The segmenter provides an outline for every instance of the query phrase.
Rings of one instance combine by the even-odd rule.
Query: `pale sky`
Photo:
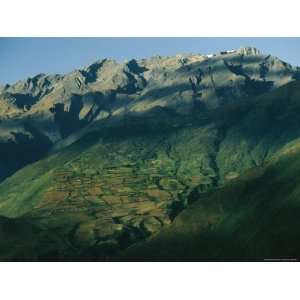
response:
[[[0,38],[0,84],[12,83],[40,73],[52,74],[56,73],[63,74],[85,66],[99,59],[106,58],[113,58],[119,61],[134,58],[145,58],[157,55],[165,56],[169,55],[195,53],[201,54],[218,53],[219,51],[239,48],[243,46],[252,46],[256,47],[266,54],[272,54],[293,65],[300,65],[300,38]]]

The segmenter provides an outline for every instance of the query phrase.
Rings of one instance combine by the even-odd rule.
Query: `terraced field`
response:
[[[68,242],[75,249],[83,249],[96,246],[99,252],[108,248],[110,253],[127,247],[136,241],[141,240],[158,231],[164,226],[170,224],[176,215],[184,208],[187,203],[186,197],[195,186],[209,186],[213,184],[214,174],[208,175],[193,175],[199,167],[199,162],[193,162],[188,170],[183,156],[179,158],[174,155],[175,151],[180,151],[181,143],[169,145],[171,140],[187,134],[184,130],[180,133],[177,132],[167,136],[137,137],[126,139],[101,139],[101,143],[97,138],[88,149],[83,152],[78,151],[73,154],[73,159],[59,160],[59,164],[50,169],[45,183],[37,194],[33,194],[30,199],[31,204],[24,209],[12,212],[12,216],[20,216],[30,220],[34,224],[45,231],[55,232],[61,236],[67,237]],[[209,137],[207,131],[196,127],[194,134],[205,139]],[[187,163],[200,149],[201,142],[186,158]],[[49,163],[50,158],[44,161],[44,168],[49,170]],[[52,163],[57,164],[54,153]],[[3,207],[12,200],[4,202]],[[15,185],[15,189],[21,188]]]
[[[10,246],[17,251],[2,251],[1,260],[112,260],[119,257],[127,259],[119,253],[129,253],[134,245],[147,242],[149,238],[165,232],[180,222],[182,214],[190,216],[194,223],[187,223],[193,228],[215,226],[224,217],[222,212],[226,207],[214,201],[200,203],[195,216],[192,212],[202,198],[209,197],[211,191],[225,187],[233,181],[238,180],[245,171],[262,166],[270,160],[274,159],[274,155],[297,141],[300,135],[300,119],[296,117],[300,111],[299,82],[293,82],[267,94],[223,108],[203,113],[196,111],[185,116],[179,115],[167,109],[157,109],[146,114],[132,116],[119,122],[105,123],[106,127],[99,127],[85,135],[75,143],[61,149],[55,149],[42,159],[22,169],[0,184],[0,214],[4,217],[2,226],[14,227]],[[238,206],[239,202],[234,202],[232,215],[235,220],[243,222],[238,215],[248,209]],[[242,199],[250,199],[260,185],[251,184],[252,188],[247,190],[248,195],[241,195]],[[146,252],[138,250],[145,259],[155,259]],[[18,228],[24,225],[27,229],[24,238]],[[22,250],[26,245],[29,254],[24,258]],[[178,239],[175,245],[184,244],[186,240]],[[281,182],[283,186],[291,179],[287,178]],[[215,241],[209,238],[209,244],[214,245]],[[178,257],[184,257],[184,252],[178,253]],[[271,217],[271,212],[266,211],[266,216]],[[219,192],[219,197],[223,198],[223,192]],[[3,249],[9,249],[7,243]]]
[[[284,152],[278,153],[274,158],[264,165],[247,171],[243,176],[222,188],[200,196],[189,208],[180,213],[172,224],[162,229],[159,233],[152,236],[147,241],[138,243],[130,247],[117,258],[118,260],[139,261],[263,261],[299,261],[300,245],[299,239],[300,227],[299,209],[300,199],[299,171],[300,163],[300,146],[299,141],[295,145],[286,148]]]

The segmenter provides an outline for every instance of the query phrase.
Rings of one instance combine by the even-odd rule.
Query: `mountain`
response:
[[[67,75],[39,76],[1,88],[0,102],[2,150],[0,164],[3,181],[0,185],[0,209],[2,232],[11,232],[0,256],[4,260],[98,260],[133,259],[132,253],[142,260],[159,260],[159,256],[168,261],[167,255],[155,249],[161,244],[170,251],[176,241],[180,244],[183,240],[192,245],[184,258],[184,248],[174,249],[178,259],[221,259],[230,255],[244,259],[257,258],[251,248],[248,253],[240,248],[220,248],[220,252],[211,251],[218,242],[216,235],[233,245],[233,235],[222,234],[224,227],[234,230],[245,221],[245,237],[262,228],[260,223],[250,228],[251,222],[260,216],[260,203],[271,202],[261,214],[267,217],[269,224],[281,230],[279,223],[272,223],[273,210],[280,202],[273,201],[270,181],[277,185],[276,176],[284,171],[285,165],[279,161],[289,162],[290,147],[297,145],[300,134],[300,85],[297,69],[275,57],[261,54],[256,48],[247,47],[232,51],[224,51],[217,55],[182,55],[174,57],[157,57],[120,63],[110,60],[102,60]],[[206,237],[202,238],[202,222],[217,229],[207,237],[209,252],[198,252]],[[289,184],[296,172],[292,169],[280,183],[288,200],[292,191]],[[260,170],[271,170],[274,164],[277,175],[264,177]],[[268,250],[258,249],[265,256],[276,252],[270,243]],[[297,250],[293,235],[298,232],[293,229],[288,242]],[[215,211],[215,197],[221,198],[220,211]],[[260,186],[249,172],[258,173]],[[8,246],[18,244],[18,250],[10,252]],[[236,194],[243,200],[225,200]],[[252,241],[258,242],[267,236],[267,231],[265,236],[254,237]],[[197,244],[192,244],[192,234],[197,235]],[[244,190],[244,181],[249,181],[250,189]],[[241,247],[246,246],[241,229]],[[157,256],[149,255],[148,248],[156,252]],[[214,220],[207,223],[205,216],[210,217]],[[176,227],[183,232],[182,240]],[[171,260],[177,257],[170,255]]]
[[[5,178],[27,164],[40,159],[53,148],[60,149],[72,143],[90,131],[118,122],[129,116],[141,116],[157,109],[168,110],[184,116],[189,115],[193,111],[208,111],[237,101],[241,98],[254,96],[276,88],[289,82],[299,73],[297,69],[275,57],[261,54],[256,48],[247,47],[232,51],[224,51],[217,55],[178,55],[174,57],[155,57],[148,59],[132,60],[122,63],[107,59],[100,60],[85,68],[77,70],[66,75],[48,75],[40,74],[24,81],[20,81],[12,85],[6,85],[0,88],[0,122],[1,126],[0,137],[0,180]]]

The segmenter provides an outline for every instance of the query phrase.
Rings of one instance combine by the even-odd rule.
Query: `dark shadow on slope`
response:
[[[272,81],[265,81],[264,77],[267,74],[268,70],[265,65],[261,64],[260,65],[260,76],[261,76],[263,80],[259,80],[251,79],[246,73],[243,68],[242,64],[236,65],[225,60],[224,59],[224,63],[227,68],[233,73],[239,76],[243,76],[245,78],[245,82],[241,87],[244,92],[249,96],[256,96],[270,91],[274,84],[274,82]]]
[[[138,65],[137,61],[134,59],[130,60],[127,64],[127,65],[130,71],[131,72],[138,75],[139,74],[143,73],[144,72],[148,71],[148,69],[142,66]]]
[[[187,83],[184,83],[176,85],[172,85],[159,88],[150,90],[148,91],[144,94],[139,97],[139,100],[145,100],[165,97],[179,92],[183,92],[189,90],[191,90],[191,86],[189,82],[187,80]]]
[[[33,136],[31,137],[22,133],[15,132],[11,132],[15,139],[7,142],[0,142],[0,155],[1,159],[0,164],[0,181],[11,175],[19,169],[23,167],[28,164],[38,160],[42,158],[52,146],[52,142],[44,135],[37,130],[28,125],[24,128]]]

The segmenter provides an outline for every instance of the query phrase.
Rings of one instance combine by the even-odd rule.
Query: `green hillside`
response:
[[[196,202],[178,216],[172,224],[146,242],[130,247],[121,259],[126,260],[133,260],[184,261],[188,260],[197,261],[218,261],[280,259],[299,259],[300,243],[299,239],[300,231],[300,177],[299,173],[300,163],[300,148],[299,143],[291,153],[287,153],[278,160],[269,163],[265,166],[249,171],[239,179],[222,189],[200,196]]]
[[[295,255],[297,248],[294,238],[298,229],[287,232],[296,221],[291,216],[292,211],[296,216],[297,176],[297,155],[290,156],[268,166],[259,168],[281,151],[285,151],[300,137],[300,83],[295,81],[270,92],[256,97],[244,99],[224,107],[206,111],[196,107],[190,114],[182,115],[169,108],[155,108],[144,113],[131,113],[125,118],[104,122],[72,145],[52,153],[43,159],[20,170],[0,184],[0,215],[29,224],[28,240],[34,240],[36,259],[57,259],[61,260],[76,259],[112,259],[131,246],[161,232],[154,240],[127,254],[146,259],[206,259],[211,260],[236,258],[249,259],[270,256]],[[169,253],[175,244],[184,245],[188,248],[174,247],[174,255]],[[253,167],[250,175],[239,176]],[[292,247],[278,247],[286,243]],[[281,249],[286,249],[287,253],[280,253]],[[268,228],[278,228],[273,232]],[[150,252],[158,253],[151,257]],[[252,245],[252,241],[260,241]]]
[[[299,208],[300,190],[299,180],[300,154],[300,146],[298,142],[286,147],[275,155],[272,160],[262,166],[249,170],[242,176],[224,187],[211,192],[202,194],[187,208],[176,217],[173,223],[164,227],[159,233],[124,250],[115,248],[111,242],[100,245],[90,245],[84,248],[78,248],[60,231],[49,227],[32,217],[26,217],[13,219],[1,218],[0,227],[1,240],[0,245],[0,254],[1,260],[93,260],[184,261],[208,261],[283,259],[297,259],[300,248],[299,238],[300,230]],[[70,219],[65,219],[66,214],[63,219],[56,219],[56,228],[69,225]]]

